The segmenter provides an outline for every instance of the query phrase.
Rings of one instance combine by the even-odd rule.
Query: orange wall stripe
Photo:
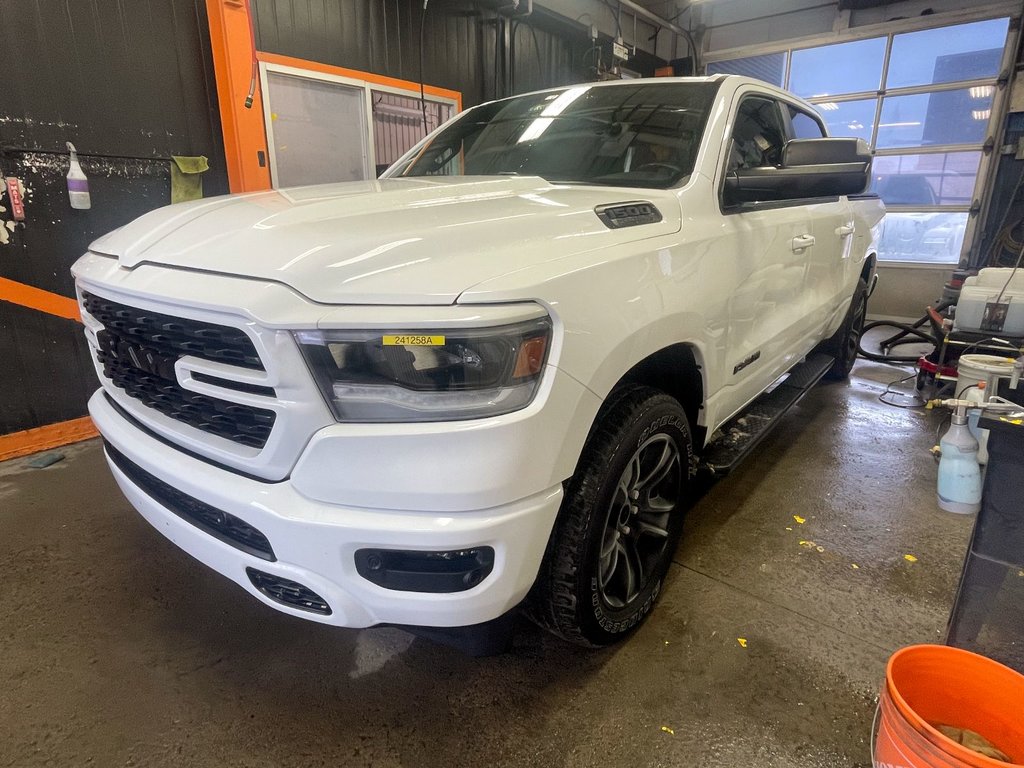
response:
[[[76,300],[4,278],[0,278],[0,300],[6,301],[64,318],[81,322],[81,318],[78,304]]]
[[[99,434],[90,418],[88,416],[76,419],[0,436],[0,461],[6,460],[71,443],[95,437]]]
[[[206,0],[212,49],[230,192],[241,192],[271,189],[267,141],[264,128],[262,99],[258,79],[251,108],[245,108],[244,103],[249,90],[253,69],[254,54],[248,6],[245,0]],[[259,160],[259,152],[263,153],[264,162],[261,167]]]
[[[258,51],[257,55],[258,61],[313,71],[362,81],[373,84],[396,88],[418,93],[420,87],[419,83],[366,72],[339,67],[283,55]],[[431,85],[424,85],[424,93],[430,95],[457,101],[457,112],[462,110],[462,96],[460,92]]]

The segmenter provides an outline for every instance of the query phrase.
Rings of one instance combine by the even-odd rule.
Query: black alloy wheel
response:
[[[609,645],[627,636],[648,616],[659,594],[681,533],[691,485],[694,452],[687,417],[677,400],[651,387],[629,385],[611,394],[585,447],[574,476],[570,479],[539,575],[528,601],[528,612],[539,623],[567,640],[590,647]]]

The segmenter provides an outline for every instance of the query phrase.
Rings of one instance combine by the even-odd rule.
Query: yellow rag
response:
[[[171,178],[171,204],[175,203],[199,199],[203,197],[202,182],[202,174],[209,169],[208,160],[205,156],[192,157],[184,156],[173,156],[170,164]]]

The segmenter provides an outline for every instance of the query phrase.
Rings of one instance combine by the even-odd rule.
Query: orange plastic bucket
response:
[[[904,648],[895,653],[887,664],[885,684],[880,697],[878,732],[874,747],[874,765],[878,768],[1024,768],[1024,675],[983,656],[953,647],[933,645],[918,645]],[[1012,763],[1003,762],[977,753],[944,736],[931,724],[944,724],[975,731],[1011,758]]]

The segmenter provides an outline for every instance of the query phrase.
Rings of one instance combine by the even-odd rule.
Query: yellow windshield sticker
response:
[[[384,335],[381,343],[385,346],[443,346],[445,343],[445,336],[437,335]]]

